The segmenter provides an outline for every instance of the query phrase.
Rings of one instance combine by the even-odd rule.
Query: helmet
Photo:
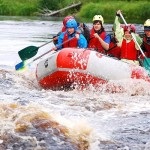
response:
[[[127,24],[129,25],[125,25],[123,28],[125,33],[125,31],[127,31],[131,32],[135,32],[136,28],[135,29],[135,25],[131,24]]]
[[[69,19],[66,24],[66,28],[74,28],[76,31],[77,27],[77,23],[75,19]]]
[[[66,22],[70,19],[74,19],[74,17],[72,16],[66,16],[63,20],[63,25],[66,26]]]
[[[150,19],[147,19],[144,24],[144,30],[146,30],[150,31]]]
[[[102,16],[100,15],[96,15],[93,17],[93,21],[97,20],[102,22],[103,25],[104,21],[104,20]]]

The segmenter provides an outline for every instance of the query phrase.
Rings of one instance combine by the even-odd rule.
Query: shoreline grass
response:
[[[112,20],[113,22],[115,16],[115,12],[119,9],[123,11],[124,17],[131,23],[143,23],[149,16],[150,18],[150,8],[149,10],[150,2],[147,0],[106,0],[80,0],[82,3],[82,5],[79,12],[77,9],[73,9],[62,12],[60,16],[62,17],[68,15],[74,15],[81,20],[81,19],[86,22],[92,22],[92,19],[94,15],[99,14],[103,16],[105,21],[105,23],[112,23]],[[0,15],[13,16],[37,16],[38,12],[42,9],[47,8],[50,10],[57,10],[62,8],[74,2],[75,3],[80,1],[78,0],[64,0],[62,3],[62,0],[0,0]]]

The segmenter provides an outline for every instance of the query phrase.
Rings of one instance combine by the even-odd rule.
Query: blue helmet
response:
[[[77,27],[77,23],[75,19],[69,19],[66,24],[66,28],[74,28],[76,31]]]

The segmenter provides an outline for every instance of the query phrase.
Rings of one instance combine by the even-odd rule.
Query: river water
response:
[[[77,89],[70,91],[59,91],[45,90],[40,87],[36,81],[35,72],[37,62],[41,60],[42,58],[32,64],[26,69],[20,72],[15,71],[14,67],[21,61],[18,55],[18,51],[30,45],[39,46],[51,40],[52,36],[56,34],[60,29],[62,25],[61,21],[43,20],[36,19],[34,20],[24,18],[17,21],[16,18],[4,19],[0,21],[0,96],[0,150],[81,150],[150,150],[150,84],[142,80],[134,80],[110,81],[107,86],[105,85],[96,90],[92,87],[88,90],[80,91]],[[37,55],[43,53],[52,48],[53,43],[51,43],[41,48],[40,48]],[[118,85],[123,87],[123,90],[114,93],[111,89],[112,84]],[[112,25],[104,25],[108,31],[111,30]],[[91,28],[91,23],[87,25]],[[142,28],[142,25],[137,25],[141,28]]]

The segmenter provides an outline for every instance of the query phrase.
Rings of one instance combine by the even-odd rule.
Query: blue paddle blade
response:
[[[15,70],[20,70],[25,68],[25,62],[21,62],[19,63],[15,66]]]

